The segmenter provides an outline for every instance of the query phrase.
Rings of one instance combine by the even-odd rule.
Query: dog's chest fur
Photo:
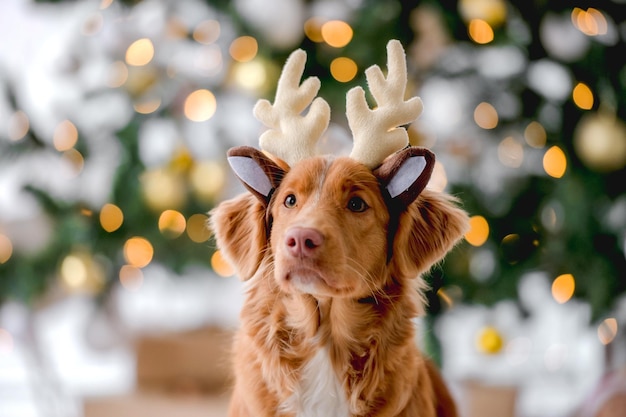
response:
[[[295,413],[295,417],[348,417],[350,414],[345,392],[333,368],[327,347],[320,347],[312,358],[305,365],[296,391],[283,406],[284,411]]]

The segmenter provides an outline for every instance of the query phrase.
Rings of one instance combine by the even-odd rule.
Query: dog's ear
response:
[[[415,277],[424,272],[441,259],[462,237],[469,227],[469,221],[467,213],[458,207],[454,198],[448,195],[424,189],[417,199],[408,206],[406,210],[399,214],[398,224],[393,240],[393,250],[390,264],[394,273],[399,277]]]
[[[265,227],[265,221],[266,207],[252,194],[244,193],[239,196],[221,203],[209,213],[209,225],[215,237],[216,242],[224,257],[234,268],[241,279],[246,280],[252,277],[259,267],[266,249],[267,241]]]
[[[227,158],[230,165],[234,172],[248,190],[266,207],[270,200],[272,194],[284,177],[286,169],[280,166],[262,152],[254,148],[246,146],[230,148],[227,154]]]
[[[387,158],[382,165],[373,171],[374,175],[378,178],[387,191],[390,200],[388,203],[392,212],[397,211],[396,209],[403,210],[411,204],[418,196],[426,186],[430,178],[434,168],[435,158],[434,154],[425,148],[415,147],[408,147]]]

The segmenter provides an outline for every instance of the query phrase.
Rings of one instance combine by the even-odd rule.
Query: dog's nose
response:
[[[320,232],[312,228],[293,227],[287,232],[285,238],[285,242],[288,251],[292,256],[299,257],[308,257],[313,256],[319,247],[323,244],[324,238]]]

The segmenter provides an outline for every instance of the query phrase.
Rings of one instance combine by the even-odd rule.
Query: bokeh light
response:
[[[482,216],[478,215],[473,215],[475,216],[470,217],[469,222],[470,229],[466,232],[465,236],[465,240],[473,246],[481,246],[487,241],[489,234],[489,225],[486,219]]]
[[[547,134],[545,129],[540,123],[536,121],[531,121],[526,127],[524,131],[524,139],[528,145],[534,148],[544,148],[547,140]]]
[[[608,30],[608,24],[602,12],[595,8],[590,7],[586,11],[578,7],[574,7],[571,13],[572,22],[577,29],[589,36],[594,36],[606,34]]]
[[[505,1],[501,0],[460,0],[458,3],[459,11],[465,21],[469,21],[473,19],[483,19],[491,25],[496,26],[501,25],[506,20],[507,14],[507,7]]]
[[[68,255],[63,259],[61,266],[61,274],[65,283],[71,288],[78,288],[85,284],[87,280],[87,268],[82,259],[75,255]]]
[[[148,99],[137,101],[139,102],[134,103],[133,107],[136,112],[140,114],[149,114],[153,113],[158,110],[161,104],[161,98],[153,98],[152,99]]]
[[[123,250],[126,262],[130,265],[138,268],[142,268],[149,264],[153,258],[154,252],[152,244],[146,239],[142,237],[132,237],[125,242]]]
[[[440,161],[435,161],[435,163],[431,178],[428,183],[427,188],[437,192],[443,192],[448,184],[448,179],[445,167]]]
[[[73,148],[63,152],[63,159],[68,162],[74,171],[74,175],[78,175],[83,169],[85,163],[83,155],[78,151]]]
[[[345,57],[340,57],[333,59],[330,65],[330,70],[331,74],[337,81],[342,82],[348,82],[352,80],[356,76],[358,69],[357,65],[352,59]]]
[[[233,77],[236,83],[243,88],[254,92],[258,92],[265,88],[268,77],[268,72],[266,66],[259,60],[254,60],[244,63],[240,63],[233,68]]]
[[[469,21],[468,29],[468,33],[471,39],[475,42],[479,44],[486,44],[491,42],[494,38],[494,33],[492,27],[485,20],[479,19],[473,19]]]
[[[352,40],[353,34],[353,30],[349,24],[340,20],[332,20],[324,23],[321,27],[321,35],[325,42],[332,47],[339,48],[346,46]]]
[[[122,86],[128,80],[129,74],[128,67],[124,62],[120,61],[115,61],[110,65],[108,78],[107,79],[107,86],[111,88],[117,88]]]
[[[579,82],[573,90],[572,95],[573,100],[576,105],[580,108],[584,110],[589,110],[593,107],[594,101],[594,97],[592,92],[590,88],[586,84]]]
[[[125,58],[128,65],[135,66],[142,66],[146,65],[153,59],[154,55],[154,48],[153,44],[151,40],[147,38],[143,38],[135,41],[129,46],[126,52]]]
[[[171,238],[175,238],[181,235],[185,230],[186,226],[186,222],[185,218],[183,214],[175,210],[166,210],[161,213],[158,222],[158,226],[161,233],[165,236]]]
[[[219,250],[215,251],[211,258],[211,265],[215,273],[223,277],[228,277],[234,275],[235,271],[230,265],[224,258]]]
[[[105,231],[109,232],[113,232],[121,227],[123,223],[124,217],[122,210],[114,204],[108,203],[101,208],[99,219],[102,227]]]
[[[598,326],[597,333],[598,337],[600,341],[603,345],[607,345],[612,342],[615,338],[617,334],[618,330],[618,321],[614,318],[607,318]]]
[[[238,62],[246,62],[250,61],[256,57],[258,50],[258,44],[256,39],[250,36],[242,36],[233,40],[228,51],[233,59]]]
[[[204,161],[193,165],[189,178],[193,189],[197,196],[207,201],[213,200],[222,189],[226,179],[224,170],[220,164],[210,161]]]
[[[502,350],[504,343],[502,336],[498,330],[498,329],[492,326],[486,326],[478,332],[476,339],[476,346],[478,350],[482,353],[491,355],[499,353]]]
[[[494,129],[498,124],[498,114],[495,108],[490,104],[486,102],[482,102],[474,109],[474,120],[478,126],[484,129]]]
[[[53,143],[56,150],[61,151],[65,151],[70,149],[76,145],[78,138],[78,131],[76,127],[72,122],[68,120],[64,120],[56,127],[53,136]]]
[[[313,42],[318,43],[324,42],[324,38],[322,35],[321,28],[324,22],[324,20],[320,18],[316,17],[312,17],[307,20],[304,25],[304,31],[306,36]]]
[[[177,209],[184,205],[186,198],[185,182],[183,178],[170,170],[164,169],[152,169],[141,174],[140,179],[144,199],[150,208],[159,213],[167,209]]]
[[[216,20],[208,19],[210,20],[205,20],[197,24],[194,30],[192,35],[193,39],[197,42],[205,45],[209,45],[215,42],[219,38],[221,30],[220,23]]]
[[[216,99],[214,95],[211,91],[204,89],[200,89],[189,94],[184,103],[184,114],[189,119],[196,122],[201,122],[210,119],[215,113],[217,105]]]
[[[30,124],[29,119],[25,112],[21,110],[18,110],[11,115],[8,120],[7,127],[7,132],[8,136],[11,141],[18,141],[22,139],[28,132],[30,128]]]
[[[140,268],[130,265],[125,265],[120,268],[119,275],[119,280],[122,286],[127,290],[131,291],[135,291],[139,290],[142,286],[144,280],[144,276],[143,272]]]
[[[208,226],[208,216],[204,214],[193,214],[187,221],[187,229],[186,229],[188,237],[193,241],[197,243],[201,243],[206,241],[211,237],[211,232]]]
[[[80,249],[72,252],[65,257],[61,263],[60,268],[60,276],[67,289],[72,292],[77,292],[94,294],[100,291],[104,285],[104,272],[102,267],[98,262],[94,260],[93,256],[84,249]]]
[[[552,286],[552,296],[558,303],[562,304],[570,300],[574,294],[575,288],[575,280],[573,274],[563,274],[554,279]]]
[[[0,264],[4,264],[11,258],[13,251],[13,246],[11,241],[8,236],[4,235],[5,234],[0,234]]]
[[[519,168],[523,162],[524,156],[524,150],[522,144],[512,136],[510,136],[503,139],[499,144],[497,149],[498,157],[499,161],[504,165],[513,168]]]
[[[555,178],[561,178],[565,174],[567,167],[567,160],[565,154],[562,149],[557,146],[553,146],[548,149],[544,155],[543,160],[543,166],[546,173],[551,176]]]

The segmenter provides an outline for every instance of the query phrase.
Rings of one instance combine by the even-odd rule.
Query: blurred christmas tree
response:
[[[441,300],[460,299],[465,302],[492,304],[501,299],[516,299],[519,277],[530,271],[542,271],[554,278],[553,296],[563,303],[573,296],[589,301],[597,318],[612,308],[612,302],[626,291],[626,168],[626,65],[623,2],[613,0],[576,3],[493,0],[429,1],[291,1],[104,1],[100,3],[48,2],[29,6],[34,28],[44,17],[56,24],[24,37],[47,42],[36,57],[3,68],[2,140],[0,144],[0,301],[10,298],[34,300],[59,279],[71,288],[100,294],[108,285],[135,281],[148,262],[160,262],[178,271],[192,264],[208,265],[212,251],[202,215],[228,191],[223,152],[232,145],[255,144],[261,127],[250,116],[256,98],[272,96],[276,78],[287,54],[299,46],[308,52],[307,74],[321,77],[323,95],[333,108],[330,136],[346,137],[345,94],[353,85],[364,85],[363,70],[371,64],[384,64],[386,40],[397,37],[407,47],[413,92],[423,98],[426,111],[410,128],[411,143],[434,149],[439,161],[432,185],[456,194],[473,217],[467,240],[432,275],[431,310],[437,314]],[[44,30],[63,27],[59,34]]]

